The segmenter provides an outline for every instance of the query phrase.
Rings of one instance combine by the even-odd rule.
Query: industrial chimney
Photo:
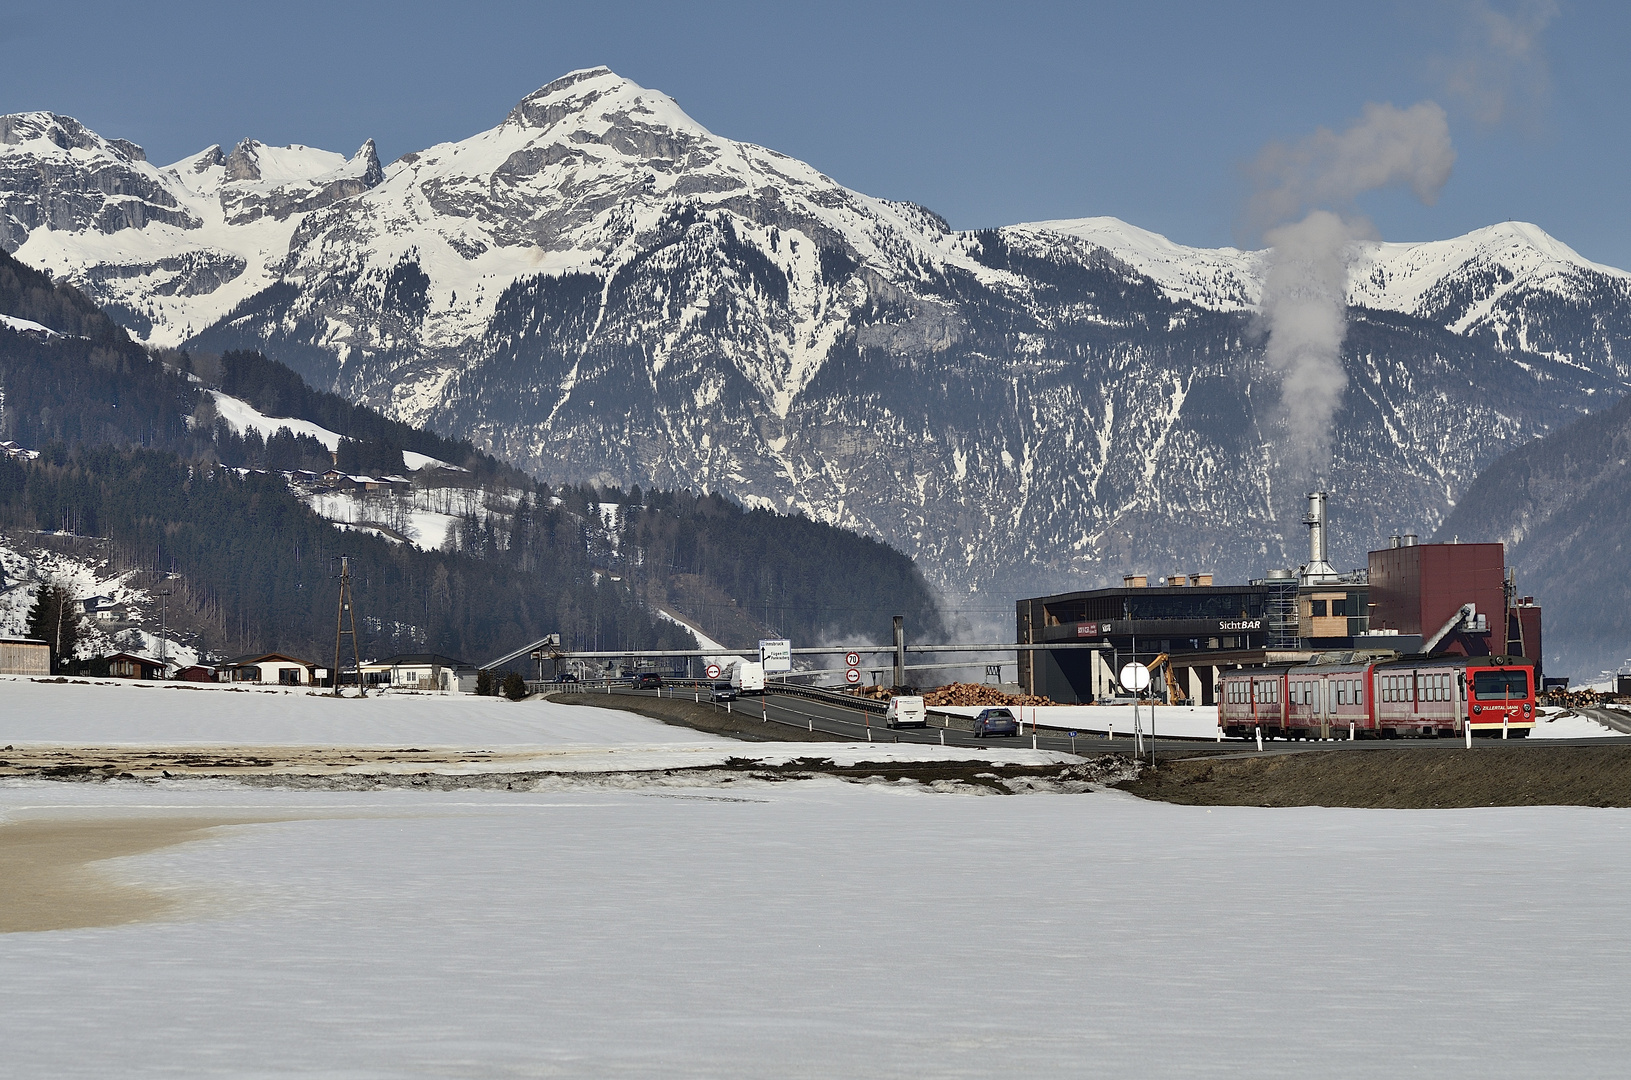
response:
[[[1303,584],[1315,584],[1337,580],[1339,575],[1327,560],[1327,520],[1326,511],[1327,493],[1323,491],[1307,493],[1308,513],[1303,522],[1309,528],[1310,550],[1310,562],[1302,569],[1301,580]]]

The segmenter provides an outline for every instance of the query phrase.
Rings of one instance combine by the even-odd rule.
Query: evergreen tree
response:
[[[78,636],[79,615],[77,602],[69,588],[60,581],[45,582],[37,589],[35,602],[27,614],[28,631],[30,636],[47,642],[50,648],[52,674],[62,673],[73,655]]]
[[[528,690],[522,676],[513,670],[505,675],[501,686],[502,692],[510,701],[520,701],[528,695]]]
[[[488,669],[483,668],[478,671],[475,690],[477,696],[493,696],[493,681],[492,672]]]

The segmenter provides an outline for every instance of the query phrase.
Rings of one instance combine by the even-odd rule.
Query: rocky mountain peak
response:
[[[673,99],[664,94],[644,88],[605,67],[578,70],[553,81],[522,99],[507,116],[505,124],[557,136],[573,137],[567,132],[553,130],[568,120],[576,121],[570,127],[592,130],[632,125],[645,128],[666,127],[704,135],[710,134],[681,110]]]
[[[261,177],[257,151],[263,145],[254,140],[246,138],[240,142],[224,161],[226,179],[230,181],[259,181]]]
[[[146,154],[142,147],[125,139],[104,139],[71,117],[48,112],[32,112],[0,116],[0,144],[19,146],[37,140],[63,151],[75,149],[104,153],[131,162],[146,162]]]
[[[360,164],[363,168],[360,177],[365,187],[371,188],[378,185],[383,180],[383,172],[375,142],[370,137],[363,144],[348,162],[348,167]]]

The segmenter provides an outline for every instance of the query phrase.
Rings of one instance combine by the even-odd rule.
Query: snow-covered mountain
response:
[[[370,143],[351,156],[249,142],[155,169],[132,143],[102,139],[70,119],[35,113],[0,119],[0,244],[83,287],[149,342],[197,349],[260,348],[326,386],[399,417],[463,435],[548,478],[701,487],[871,532],[913,554],[942,585],[991,596],[1202,567],[1234,579],[1297,560],[1296,493],[1274,466],[1276,389],[1264,376],[1252,310],[1261,289],[1263,253],[1188,248],[1110,218],[1090,218],[959,233],[927,209],[855,193],[798,160],[709,133],[668,98],[598,68],[571,73],[523,99],[496,128],[379,165]],[[1444,242],[1358,245],[1353,254],[1348,398],[1338,419],[1332,487],[1339,559],[1352,562],[1389,531],[1431,532],[1477,469],[1514,443],[1544,432],[1631,383],[1631,274],[1589,263],[1533,226],[1508,222]]]

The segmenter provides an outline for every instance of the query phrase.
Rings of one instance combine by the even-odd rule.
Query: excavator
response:
[[[1177,704],[1187,699],[1188,695],[1181,690],[1171,667],[1169,654],[1164,652],[1143,666],[1150,672],[1153,681],[1157,668],[1164,668],[1163,672],[1167,691],[1167,704]]]

